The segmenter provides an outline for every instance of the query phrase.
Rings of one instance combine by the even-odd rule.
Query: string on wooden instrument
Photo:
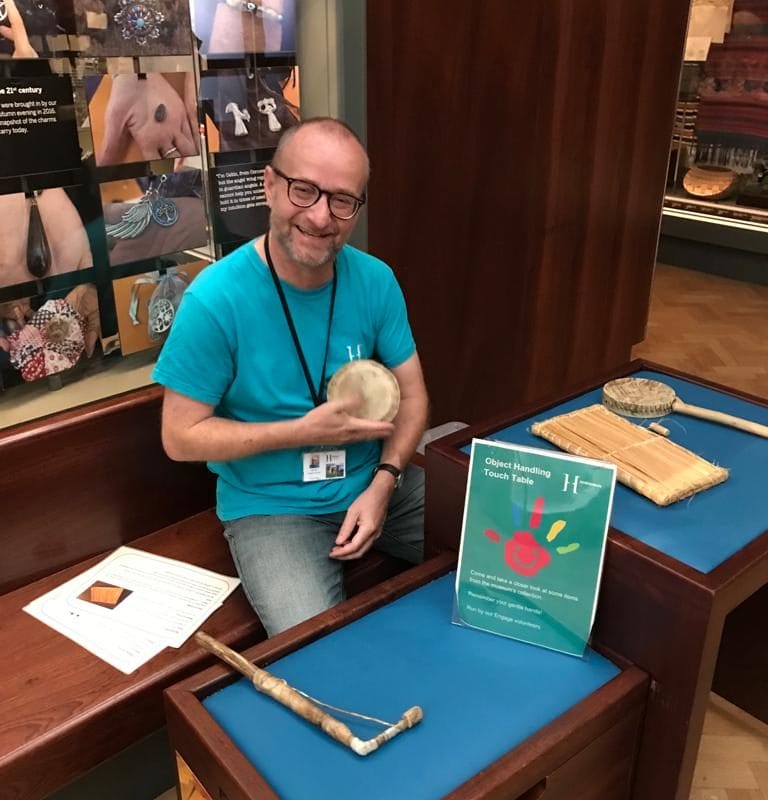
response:
[[[422,708],[414,706],[405,711],[398,722],[393,724],[371,717],[341,709],[319,702],[307,694],[291,686],[283,679],[277,677],[253,664],[240,654],[200,630],[194,637],[198,644],[227,663],[249,679],[257,690],[269,696],[304,719],[320,728],[327,735],[350,748],[358,755],[368,755],[402,732],[418,724],[423,718]],[[375,722],[388,727],[370,740],[361,740],[343,723],[318,707],[323,706],[346,714]]]

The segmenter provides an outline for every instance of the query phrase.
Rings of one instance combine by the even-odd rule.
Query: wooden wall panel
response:
[[[472,4],[455,0],[421,0],[417,3],[378,0],[368,4],[368,140],[373,169],[369,194],[369,250],[392,264],[405,292],[434,407],[434,422],[455,418],[471,421],[509,409],[511,400],[534,400],[628,360],[631,346],[643,337],[658,231],[689,0],[552,0],[526,4],[495,0]]]
[[[159,387],[150,387],[0,432],[0,461],[4,469],[0,487],[0,594],[92,556],[112,549],[215,505],[215,480],[203,464],[175,463],[166,458],[160,439],[160,414],[162,391]]]

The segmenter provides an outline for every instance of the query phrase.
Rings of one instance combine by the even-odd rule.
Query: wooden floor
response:
[[[633,355],[650,359],[753,394],[768,397],[768,287],[731,280],[690,270],[659,264],[655,272],[650,311],[645,340],[634,349]]]
[[[712,694],[707,712],[700,750],[693,781],[691,800],[768,800],[768,726],[754,719],[741,710]]]
[[[762,397],[768,397],[768,287],[739,282],[676,267],[658,265],[655,275],[646,339],[632,353]],[[690,800],[768,800],[768,727],[719,697],[711,695]]]

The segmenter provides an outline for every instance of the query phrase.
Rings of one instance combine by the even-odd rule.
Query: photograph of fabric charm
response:
[[[8,338],[10,346],[10,359],[13,366],[20,371],[24,381],[31,381],[63,372],[76,364],[85,349],[85,339],[86,327],[83,317],[64,299],[54,299],[44,303],[23,328],[11,334]]]
[[[127,41],[131,40],[143,48],[150,39],[159,39],[161,32],[160,27],[166,20],[165,15],[155,7],[153,0],[143,0],[143,2],[134,2],[134,0],[119,0],[120,10],[114,15],[114,21],[120,26],[122,38]]]
[[[277,106],[276,102],[272,97],[259,99],[257,102],[257,108],[260,114],[267,116],[269,130],[272,132],[277,132],[281,130],[282,126],[275,113]]]
[[[225,113],[232,113],[235,122],[234,135],[237,136],[246,136],[248,133],[248,129],[243,120],[250,122],[251,118],[249,111],[245,107],[242,111],[237,104],[238,103],[231,102],[226,105]]]
[[[141,236],[153,220],[163,227],[170,227],[178,221],[179,213],[177,205],[170,199],[163,196],[164,186],[167,180],[167,176],[160,176],[160,185],[156,188],[152,182],[142,198],[123,214],[119,222],[105,225],[107,235],[117,239],[132,239]]]
[[[27,268],[32,276],[39,279],[48,274],[51,266],[51,251],[36,198],[43,192],[33,192],[30,201],[30,207],[27,240]]]

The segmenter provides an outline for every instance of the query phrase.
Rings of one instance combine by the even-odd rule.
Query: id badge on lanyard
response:
[[[304,482],[309,482],[338,479],[346,477],[346,450],[315,450],[302,452],[303,468],[303,474],[302,478]]]

